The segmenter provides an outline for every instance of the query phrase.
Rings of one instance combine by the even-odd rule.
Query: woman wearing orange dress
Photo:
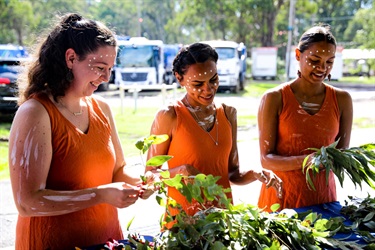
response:
[[[148,153],[148,157],[159,155],[170,155],[174,157],[167,164],[172,177],[177,173],[189,176],[199,173],[221,177],[217,183],[228,189],[231,183],[242,185],[250,183],[257,179],[265,183],[267,187],[273,186],[280,191],[281,185],[278,178],[269,171],[256,172],[252,170],[244,172],[240,171],[237,144],[237,113],[235,108],[224,104],[215,104],[214,100],[219,84],[219,79],[216,66],[218,55],[214,49],[205,43],[196,43],[183,47],[173,61],[173,70],[177,80],[186,91],[186,95],[180,100],[159,111],[156,116],[151,128],[151,134],[166,134],[170,137],[166,142],[152,146]],[[191,204],[174,188],[168,188],[168,196],[177,201],[189,215],[193,215],[199,208]],[[148,166],[145,170],[152,170]],[[175,215],[176,211],[170,210]],[[231,192],[227,195],[231,198]]]
[[[151,194],[137,186],[141,181],[139,177],[129,175],[124,168],[126,164],[110,107],[104,100],[93,94],[100,84],[108,81],[117,53],[117,44],[114,34],[105,26],[99,22],[86,19],[77,14],[66,14],[43,42],[33,61],[26,69],[24,79],[20,79],[19,107],[12,125],[9,142],[9,167],[14,200],[19,213],[16,230],[16,241],[15,246],[16,250],[41,249],[72,249],[106,243],[109,238],[123,239],[117,212],[117,208],[125,208],[135,203],[140,196],[146,198]]]
[[[263,184],[258,203],[259,207],[268,210],[275,203],[281,204],[280,208],[295,208],[335,201],[337,200],[335,181],[333,173],[329,174],[328,185],[326,181],[326,174],[323,169],[314,180],[316,191],[310,189],[307,184],[305,175],[302,171],[302,162],[310,152],[305,150],[309,148],[318,148],[329,145],[339,139],[338,148],[345,148],[349,146],[351,131],[353,112],[351,96],[347,92],[324,83],[325,78],[330,79],[330,74],[335,60],[336,42],[328,27],[320,26],[315,26],[305,32],[300,39],[295,55],[299,65],[298,77],[291,81],[280,85],[266,92],[261,99],[258,115],[259,139],[262,168],[274,171],[283,181],[283,197],[280,201],[272,189],[266,189]]]

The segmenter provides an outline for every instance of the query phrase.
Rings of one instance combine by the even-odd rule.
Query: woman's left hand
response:
[[[283,187],[283,183],[281,179],[271,171],[266,170],[262,170],[261,172],[256,175],[257,179],[263,183],[265,183],[267,188],[272,187],[276,189],[277,195],[279,199],[282,199],[282,194],[283,190],[282,185]]]
[[[151,171],[147,171],[144,176],[145,177],[145,181],[140,185],[140,188],[139,197],[143,199],[148,199],[156,190],[156,188],[154,184],[156,182],[160,182],[160,180],[158,176],[152,172]]]

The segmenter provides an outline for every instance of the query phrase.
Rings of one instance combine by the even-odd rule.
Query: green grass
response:
[[[114,108],[113,111],[115,119],[118,132],[122,145],[125,156],[126,157],[137,155],[139,155],[139,152],[135,146],[135,142],[139,139],[147,136],[150,132],[151,125],[158,108],[154,107],[148,108],[144,107],[142,108],[138,108],[136,112],[132,110],[125,110],[122,115],[120,108]]]
[[[375,83],[375,77],[367,78],[369,77],[358,77],[353,76],[349,77],[344,77],[340,79],[337,83],[350,84],[365,84],[374,85]]]

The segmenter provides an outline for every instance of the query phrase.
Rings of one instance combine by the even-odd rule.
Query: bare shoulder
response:
[[[235,118],[236,120],[237,114],[237,109],[233,106],[228,105],[224,103],[222,103],[223,108],[228,119]]]
[[[43,105],[38,101],[34,99],[30,99],[26,101],[19,107],[13,120],[12,127],[17,127],[28,128],[26,127],[35,128],[46,128],[50,126],[50,120],[49,115],[47,111]]]
[[[343,89],[335,87],[330,85],[335,91],[337,99],[339,103],[346,103],[350,102],[351,104],[352,100],[351,96],[349,92]]]
[[[265,100],[275,102],[281,102],[282,100],[282,90],[285,85],[290,84],[288,83],[284,83],[269,89],[265,91],[262,97],[262,100],[265,101]]]
[[[176,128],[177,120],[177,115],[175,109],[173,104],[166,106],[159,110],[157,112],[154,119],[151,129],[151,133],[156,134],[164,133],[169,135],[170,136]]]
[[[165,120],[168,122],[174,121],[177,117],[176,111],[175,110],[175,106],[172,104],[170,104],[158,110],[156,114],[155,118],[159,120]]]
[[[97,101],[100,107],[106,114],[110,113],[110,107],[106,100],[105,99],[105,98],[99,95],[94,94],[94,95],[90,96]]]

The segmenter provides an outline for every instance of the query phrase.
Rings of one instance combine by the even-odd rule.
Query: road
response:
[[[367,90],[355,89],[348,89],[353,99],[354,117],[354,121],[359,121],[363,124],[367,124],[365,128],[358,128],[354,126],[351,139],[351,146],[357,146],[366,143],[375,142],[375,84],[373,89]],[[125,209],[119,209],[119,213],[120,221],[125,231],[130,220],[134,218],[129,230],[139,232],[145,235],[154,235],[158,233],[160,216],[163,214],[163,208],[158,205],[155,199],[152,197],[146,201],[140,200],[134,205]],[[0,250],[7,250],[14,249],[13,244],[14,240],[17,212],[14,204],[9,180],[0,181]],[[257,128],[245,128],[238,131],[238,144],[241,168],[256,168],[260,167],[259,156]],[[223,102],[236,107],[243,112],[256,116],[257,109],[259,104],[259,98],[218,95],[215,100],[216,103]],[[256,204],[260,188],[260,183],[256,182],[245,186],[233,186],[234,203],[245,203]],[[136,102],[131,96],[126,96],[123,103],[125,107],[145,106],[152,105],[161,105],[182,95],[169,93],[165,99],[154,93],[153,95],[139,96]],[[356,189],[348,180],[342,188],[337,181],[338,200],[343,201],[350,195],[362,197],[366,197],[368,192],[374,196],[374,191],[365,185],[363,190]],[[119,105],[119,96],[114,92],[99,92],[98,94],[105,96],[111,106]],[[143,174],[143,169],[139,167],[138,158],[127,159],[128,164],[128,168],[136,173]]]

